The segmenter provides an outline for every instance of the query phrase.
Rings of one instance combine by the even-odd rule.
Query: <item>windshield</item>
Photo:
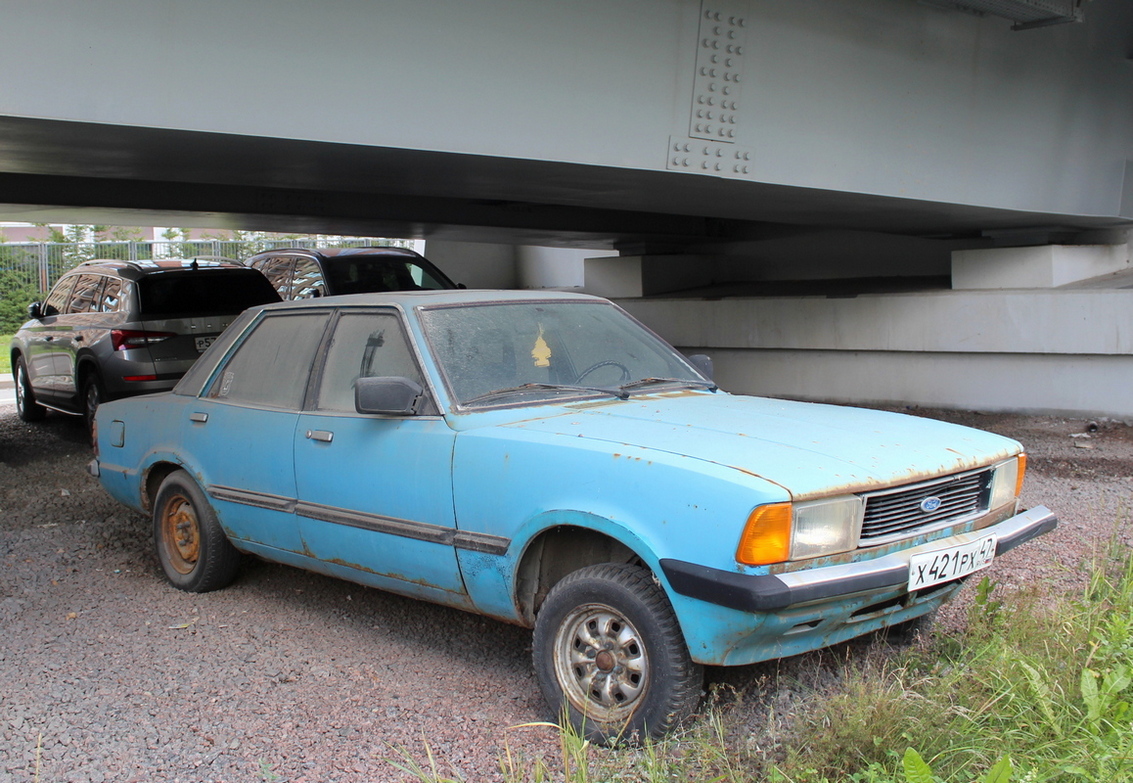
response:
[[[611,394],[621,397],[628,396],[623,387],[636,391],[655,390],[659,384],[685,384],[703,388],[710,385],[678,353],[614,305],[604,302],[576,301],[554,301],[471,305],[425,309],[421,316],[426,335],[449,390],[457,404],[479,406],[529,403],[580,395]]]
[[[332,294],[344,294],[412,290],[440,290],[452,288],[452,284],[433,275],[426,269],[410,259],[357,256],[353,257],[340,256],[325,265],[324,271]]]

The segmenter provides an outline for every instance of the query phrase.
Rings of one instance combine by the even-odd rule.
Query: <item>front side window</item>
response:
[[[59,280],[51,291],[42,308],[43,315],[47,316],[60,314],[66,310],[72,290],[79,275],[73,275]]]
[[[624,395],[631,389],[654,389],[669,382],[704,388],[712,386],[678,353],[613,304],[580,300],[504,303],[423,309],[421,319],[430,345],[452,395],[460,405],[490,405],[538,402],[604,390]]]
[[[391,312],[365,312],[344,314],[336,325],[327,354],[318,396],[318,410],[354,412],[354,381],[361,377],[401,376],[425,385],[398,315]]]
[[[299,410],[302,406],[312,364],[330,314],[325,313],[276,314],[265,317],[223,366],[212,383],[206,396],[213,399],[272,408]]]

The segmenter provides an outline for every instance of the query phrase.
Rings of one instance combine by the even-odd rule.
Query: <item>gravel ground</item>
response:
[[[148,521],[112,501],[83,469],[90,456],[78,421],[54,415],[38,425],[22,424],[9,404],[0,406],[0,783],[19,781],[397,781],[411,778],[392,765],[406,753],[426,765],[426,741],[443,774],[471,781],[499,779],[499,757],[505,751],[561,769],[554,732],[547,728],[520,725],[548,718],[531,671],[529,631],[269,563],[249,561],[234,587],[202,596],[178,592],[160,578],[149,538]],[[1024,442],[1032,459],[1024,501],[1047,504],[1063,519],[1060,529],[993,563],[989,574],[1007,587],[1040,581],[1061,589],[1075,589],[1082,583],[1081,563],[1110,538],[1118,520],[1127,519],[1133,486],[1133,427],[1104,420],[1088,437],[1086,420],[914,410],[1010,435]],[[727,705],[736,724],[758,730],[768,699],[788,702],[803,669],[821,667],[822,656],[802,656],[791,661],[710,672],[710,682],[761,695]],[[966,594],[941,617],[944,624],[960,622]]]

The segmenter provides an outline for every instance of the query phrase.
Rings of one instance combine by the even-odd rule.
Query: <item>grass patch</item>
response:
[[[814,658],[823,674],[809,692],[801,682],[790,690],[801,693],[786,710],[755,688],[748,694],[727,693],[677,736],[641,747],[610,750],[592,746],[570,731],[559,730],[560,755],[553,759],[522,759],[505,750],[499,768],[506,783],[629,781],[636,783],[675,781],[728,783],[998,783],[1052,781],[1133,781],[1133,559],[1124,545],[1115,545],[1107,556],[1091,567],[1089,587],[1080,595],[1051,595],[1034,588],[1006,597],[986,578],[979,586],[964,631],[938,635],[892,655],[864,645],[832,664],[830,656]],[[402,758],[392,763],[426,783],[445,781],[431,752],[424,767],[405,763],[411,758],[401,750]],[[756,698],[764,714],[753,730],[750,707],[738,709],[743,698]]]
[[[0,334],[0,362],[0,374],[7,376],[11,376],[11,363],[9,347],[13,336],[12,334]]]
[[[1018,593],[1003,601],[993,600],[995,586],[985,580],[972,607],[967,629],[959,636],[937,638],[928,648],[912,651],[889,664],[850,670],[843,691],[815,702],[795,723],[797,742],[769,779],[793,783],[824,783],[835,780],[952,782],[980,780],[999,765],[1000,780],[1133,781],[1133,724],[1129,706],[1133,651],[1133,569],[1127,552],[1118,552],[1095,567],[1085,596],[1055,598],[1036,591]],[[911,775],[919,760],[932,776]],[[910,767],[909,748],[916,750]]]

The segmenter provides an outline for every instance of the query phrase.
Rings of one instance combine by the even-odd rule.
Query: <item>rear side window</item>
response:
[[[329,316],[325,313],[266,316],[239,347],[212,383],[207,396],[214,399],[265,407],[298,410],[302,405],[312,363]]]
[[[104,277],[99,275],[87,274],[80,275],[71,295],[66,311],[68,313],[82,313],[97,311],[99,294]]]
[[[123,298],[128,292],[128,287],[124,288],[122,279],[107,277],[105,281],[99,301],[96,309],[101,312],[117,312],[121,309]]]
[[[138,283],[142,319],[211,314],[234,314],[256,305],[279,301],[279,296],[265,276],[254,270],[233,269],[220,272],[203,270],[186,272],[159,273],[145,276]]]

